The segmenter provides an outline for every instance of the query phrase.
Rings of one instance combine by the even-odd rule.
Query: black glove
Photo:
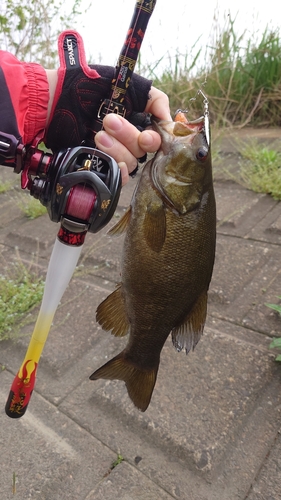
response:
[[[97,65],[88,66],[85,59],[83,41],[77,33],[70,31],[61,34],[59,40],[59,50],[61,66],[58,72],[58,81],[55,98],[55,108],[52,113],[51,120],[45,138],[46,146],[55,152],[62,148],[79,146],[83,140],[89,145],[93,142],[93,125],[102,101],[110,96],[112,79],[115,71],[113,67]],[[143,112],[146,106],[152,82],[133,73],[125,98],[126,118],[137,126],[141,130],[148,124],[147,115]]]

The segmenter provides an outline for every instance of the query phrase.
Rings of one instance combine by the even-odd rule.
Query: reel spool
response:
[[[117,163],[112,157],[96,149],[81,146],[61,152],[54,156],[51,162],[46,161],[46,153],[38,160],[37,175],[29,183],[30,194],[41,202],[47,208],[50,219],[55,222],[60,222],[66,228],[74,232],[87,231],[96,233],[108,223],[113,215],[119,199],[121,188],[121,174]]]

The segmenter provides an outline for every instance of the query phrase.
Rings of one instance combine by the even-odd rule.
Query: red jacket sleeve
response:
[[[0,130],[8,134],[15,135],[24,144],[29,144],[39,132],[44,130],[46,126],[47,113],[49,97],[49,88],[45,70],[39,64],[21,62],[14,56],[8,52],[0,50]]]

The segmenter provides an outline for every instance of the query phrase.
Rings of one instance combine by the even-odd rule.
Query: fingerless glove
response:
[[[94,137],[93,128],[98,111],[103,100],[110,97],[112,80],[115,72],[114,68],[109,66],[95,65],[88,66],[85,56],[82,37],[77,33],[72,31],[66,31],[61,34],[58,41],[60,61],[60,67],[58,71],[58,80],[49,124],[45,137],[45,144],[54,152],[63,148],[79,146],[84,140],[89,145],[93,145]],[[125,98],[124,105],[126,109],[126,118],[141,129],[145,128],[148,122],[147,114],[143,112],[146,106],[152,82],[133,73]]]

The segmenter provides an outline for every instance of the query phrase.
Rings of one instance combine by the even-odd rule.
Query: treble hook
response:
[[[210,132],[209,113],[209,102],[207,97],[204,92],[200,89],[196,92],[196,96],[188,100],[191,102],[196,100],[198,95],[200,95],[203,97],[204,111],[204,122],[205,126],[204,126],[206,138],[208,146],[210,146]]]
[[[203,97],[204,111],[204,126],[205,134],[208,146],[209,148],[210,146],[210,133],[209,112],[209,101],[207,97],[204,92],[200,89],[196,92],[195,96],[189,99],[190,102],[195,101],[196,101],[198,95],[200,95]],[[175,114],[175,117],[179,111],[186,114],[190,111],[187,108],[183,110],[182,109],[178,109]],[[206,83],[204,81],[203,85]]]

